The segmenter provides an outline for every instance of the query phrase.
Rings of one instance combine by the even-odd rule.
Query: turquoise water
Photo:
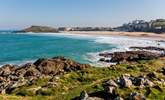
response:
[[[42,33],[40,34],[18,34],[10,32],[0,32],[0,65],[1,65],[9,63],[14,64],[19,64],[28,61],[33,61],[39,58],[48,57],[60,56],[64,56],[72,59],[82,63],[90,63],[86,58],[87,53],[98,52],[111,49],[115,47],[114,45],[106,44],[95,43],[94,38],[86,37],[81,38],[81,36],[77,37],[68,36],[62,35],[45,35],[47,34],[42,35]]]

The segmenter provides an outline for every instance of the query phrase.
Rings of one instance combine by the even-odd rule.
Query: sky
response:
[[[141,19],[149,21],[149,20],[161,18],[165,18],[165,12],[164,14],[165,8],[165,0],[0,0],[0,29],[19,29],[30,26],[31,25],[44,25],[56,27],[61,27],[65,26],[68,27],[81,26],[79,27],[88,26],[94,27],[97,26],[101,26],[112,27],[119,26],[130,21],[137,19]]]

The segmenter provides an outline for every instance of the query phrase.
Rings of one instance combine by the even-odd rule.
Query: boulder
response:
[[[125,100],[123,98],[118,96],[119,97],[117,97],[113,100]]]
[[[156,72],[151,72],[147,74],[147,77],[150,78],[157,78],[157,76]]]
[[[79,100],[87,100],[88,96],[89,97],[86,91],[82,91],[80,95]]]
[[[152,87],[154,84],[154,83],[150,81],[150,80],[145,77],[141,76],[143,77],[139,76],[141,77],[134,78],[134,83],[133,81],[134,85],[139,86],[142,88],[146,86],[148,86]]]
[[[28,77],[33,76],[33,77],[41,75],[39,74],[41,73],[37,70],[35,65],[31,63],[28,63],[20,67],[15,70],[15,74],[18,76]]]
[[[134,92],[130,94],[129,99],[130,100],[145,100],[144,96],[143,96],[140,94],[136,92]]]
[[[122,75],[123,76],[119,78],[118,82],[122,88],[123,87],[131,88],[133,84],[132,83],[132,82],[129,77]]]
[[[62,74],[66,72],[76,71],[78,70],[82,70],[86,68],[88,68],[91,66],[87,64],[81,64],[74,61],[70,59],[67,59],[63,57],[55,57],[51,59],[40,59],[35,62],[34,65],[36,65],[36,67],[42,74],[49,75],[53,75]]]
[[[164,66],[161,70],[161,71],[163,74],[164,76],[165,74],[165,68]]]
[[[0,69],[0,76],[7,76],[14,73],[15,69],[16,68],[12,65],[7,64],[7,65],[2,66]]]
[[[117,83],[115,81],[111,80],[108,81],[104,84],[107,86],[118,87]]]
[[[115,87],[111,86],[106,86],[104,89],[104,90],[107,95],[107,98],[109,96],[113,98],[117,95],[116,94]]]

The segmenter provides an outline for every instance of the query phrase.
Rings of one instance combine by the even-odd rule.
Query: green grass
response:
[[[114,67],[94,67],[83,70],[76,72],[71,72],[64,75],[58,76],[60,78],[54,77],[53,79],[49,78],[46,78],[40,79],[34,83],[25,85],[25,86],[16,89],[12,91],[12,95],[2,95],[0,96],[0,100],[6,98],[8,98],[4,100],[21,100],[19,99],[28,100],[53,100],[51,99],[58,100],[69,100],[75,97],[80,95],[81,91],[85,90],[89,93],[93,93],[95,92],[102,91],[103,89],[102,83],[107,80],[110,79],[114,79],[119,76],[123,74],[130,74],[134,76],[145,75],[149,72],[151,72],[155,71],[159,77],[163,78],[164,76],[160,73],[158,73],[157,70],[161,69],[164,64],[163,61],[159,60],[151,60],[149,61],[143,61],[128,63],[117,65],[112,66]],[[165,91],[161,92],[153,88],[151,88],[152,92],[149,96],[145,95],[145,93],[146,89],[140,89],[136,87],[134,87],[130,89],[126,88],[122,89],[118,89],[116,90],[120,93],[121,97],[126,97],[130,92],[135,91],[142,93],[149,100],[157,100],[161,99],[163,100],[165,93]],[[36,88],[40,86],[44,86],[50,79],[58,84],[56,87],[49,87],[40,89],[36,92],[33,91],[32,88]],[[165,89],[164,85],[160,87],[165,90]]]

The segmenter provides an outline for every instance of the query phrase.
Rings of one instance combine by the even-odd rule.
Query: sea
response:
[[[100,59],[98,55],[99,55],[100,52],[107,52],[124,51],[129,50],[129,47],[134,46],[154,46],[165,47],[165,42],[149,39],[143,38],[139,38],[123,36],[115,36],[95,35],[71,34],[72,33],[31,33],[33,32],[25,33],[16,33],[12,31],[0,31],[0,64],[1,66],[5,64],[17,64],[19,65],[30,62],[33,62],[39,58],[49,58],[57,56],[63,56],[67,58],[72,59],[78,62],[83,63],[95,64],[99,64],[98,60]]]

